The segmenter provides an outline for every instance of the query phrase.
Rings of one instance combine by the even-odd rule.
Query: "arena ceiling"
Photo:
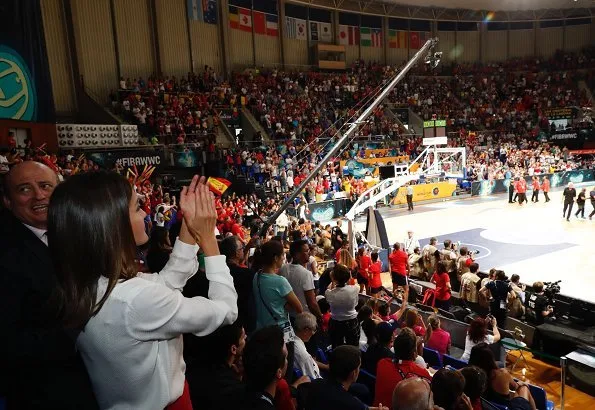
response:
[[[579,18],[590,18],[595,17],[595,0],[452,0],[288,0],[288,2],[305,5],[362,14],[369,14],[419,19],[465,21],[518,21]]]

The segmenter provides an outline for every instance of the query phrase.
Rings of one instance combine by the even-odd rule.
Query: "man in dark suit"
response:
[[[3,228],[0,234],[0,313],[0,328],[2,332],[0,344],[0,396],[6,396],[8,409],[98,409],[87,373],[79,356],[76,352],[74,342],[52,317],[51,294],[56,285],[46,237],[48,207],[51,194],[58,182],[57,176],[48,166],[32,161],[27,161],[13,167],[5,177],[4,186],[4,204],[7,209],[1,211]]]

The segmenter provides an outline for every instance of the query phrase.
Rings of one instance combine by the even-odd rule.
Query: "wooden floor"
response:
[[[553,366],[536,359],[528,352],[522,353],[527,361],[520,360],[515,368],[513,375],[517,378],[528,383],[540,386],[546,391],[548,400],[554,401],[555,409],[561,409],[561,372],[560,368]],[[595,409],[595,398],[578,390],[566,385],[565,390],[565,406],[564,410],[588,410]],[[510,369],[519,356],[519,352],[510,352],[507,359],[508,363],[507,369]],[[523,369],[527,370],[523,376]]]

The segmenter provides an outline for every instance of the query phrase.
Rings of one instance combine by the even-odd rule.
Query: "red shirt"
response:
[[[290,387],[284,378],[281,378],[277,384],[274,400],[274,405],[276,410],[295,410],[295,409],[291,395]]]
[[[389,260],[391,268],[391,272],[397,273],[403,276],[406,276],[407,271],[408,257],[407,253],[402,250],[398,250],[392,252],[389,256]]]
[[[437,350],[441,355],[447,354],[447,349],[451,342],[451,337],[449,333],[443,329],[439,328],[440,329],[433,330],[431,335],[426,343],[426,347]]]
[[[526,193],[527,188],[526,181],[522,179],[518,181],[517,190],[518,193]]]
[[[231,228],[231,232],[242,240],[244,240],[244,233],[241,227],[238,223],[234,223]]]
[[[550,186],[549,180],[545,178],[542,184],[542,190],[545,192],[549,192]]]
[[[369,269],[370,281],[369,285],[373,288],[377,288],[382,286],[381,273],[382,269],[382,265],[380,260],[378,260],[370,265]]]
[[[412,361],[405,361],[395,364],[391,358],[384,358],[378,362],[377,369],[374,406],[379,406],[380,402],[384,406],[388,406],[391,410],[392,398],[393,392],[398,383],[404,379],[401,374],[406,377],[420,376],[431,380],[429,372],[416,364]]]
[[[449,300],[451,296],[451,292],[447,289],[447,284],[450,283],[450,279],[448,273],[441,273],[443,274],[434,273],[431,280],[436,283],[436,299],[443,301]]]
[[[371,260],[370,256],[366,255],[360,257],[359,268],[359,273],[363,275],[363,276],[367,278],[368,270],[371,264]]]

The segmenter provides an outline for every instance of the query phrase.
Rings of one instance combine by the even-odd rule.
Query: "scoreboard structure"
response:
[[[423,124],[423,138],[445,137],[447,136],[446,131],[446,120],[440,120],[432,119],[434,120],[424,121]]]

